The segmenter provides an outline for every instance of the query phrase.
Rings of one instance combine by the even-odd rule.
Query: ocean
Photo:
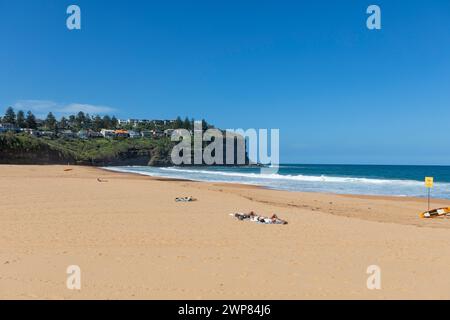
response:
[[[135,166],[123,167],[107,167],[106,169],[123,172],[129,172],[152,176],[186,179],[200,181],[249,184],[262,186],[273,189],[294,191],[335,193],[343,194],[379,195],[426,197],[427,193],[424,182],[426,176],[433,176],[435,183],[431,193],[434,198],[450,199],[450,166],[412,166],[390,165],[318,165],[286,164],[280,166],[277,174],[260,174],[260,168],[248,167],[172,167],[163,168]]]

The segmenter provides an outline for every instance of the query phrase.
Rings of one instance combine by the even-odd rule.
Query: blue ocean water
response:
[[[270,174],[260,174],[260,168],[250,167],[175,167],[162,168],[132,166],[128,167],[108,167],[107,169],[117,171],[138,173],[144,175],[186,179],[200,181],[225,182],[258,185],[281,190],[312,192],[323,192],[345,194],[383,195],[406,196],[425,197],[427,193],[424,183],[425,176],[434,176],[435,183],[432,193],[432,197],[450,199],[450,166],[401,166],[379,165],[318,165],[286,164],[279,167],[278,173]]]

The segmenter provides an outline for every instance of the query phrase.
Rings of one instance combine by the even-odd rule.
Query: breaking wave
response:
[[[128,167],[108,167],[104,169],[122,172],[134,173],[151,176],[211,182],[237,183],[264,186],[273,189],[310,192],[320,192],[346,194],[385,195],[422,197],[426,195],[426,191],[423,181],[408,179],[393,179],[353,176],[321,175],[299,174],[286,174],[279,173],[269,174],[259,173],[259,169],[239,168],[224,168],[214,167],[202,168],[182,167],[171,167],[163,168],[130,166]],[[446,182],[436,183],[433,192],[434,197],[450,199],[450,183]],[[302,170],[299,166],[298,170]]]

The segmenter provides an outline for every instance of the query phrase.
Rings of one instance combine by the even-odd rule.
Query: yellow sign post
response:
[[[428,188],[433,188],[434,178],[432,177],[425,177],[425,186]]]
[[[430,210],[430,191],[432,187],[433,189],[434,182],[434,178],[432,177],[425,177],[425,185],[428,191],[428,210]]]

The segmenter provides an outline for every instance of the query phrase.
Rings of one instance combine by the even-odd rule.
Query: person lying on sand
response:
[[[287,224],[289,223],[285,220],[281,220],[283,219],[278,218],[276,214],[273,214],[271,218],[269,219],[271,219],[273,224]]]
[[[241,221],[248,220],[255,222],[266,224],[288,224],[288,222],[279,218],[276,214],[273,214],[270,218],[262,216],[257,215],[252,211],[248,214],[244,213],[240,213],[230,214],[239,220]]]
[[[187,197],[179,197],[175,198],[175,201],[178,202],[189,202],[196,201],[196,199],[191,196]]]
[[[108,182],[108,180],[104,180],[99,178],[97,178],[97,181],[101,183],[106,182]]]

